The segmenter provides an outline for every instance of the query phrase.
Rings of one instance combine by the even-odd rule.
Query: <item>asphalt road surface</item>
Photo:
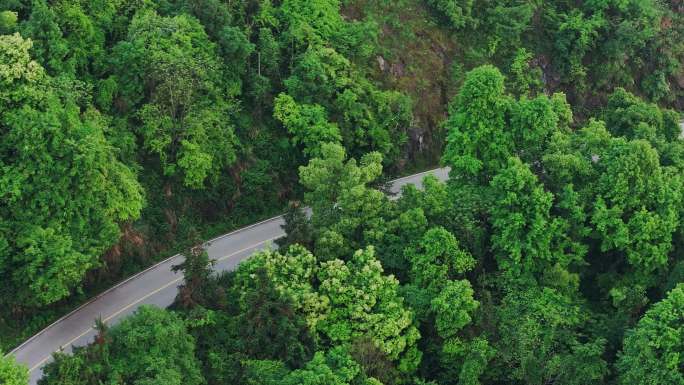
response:
[[[52,353],[61,350],[69,353],[72,346],[81,346],[91,342],[95,334],[94,321],[99,317],[108,324],[114,324],[135,311],[139,306],[147,304],[163,307],[169,306],[175,298],[178,286],[182,280],[182,273],[173,273],[171,267],[182,262],[182,256],[176,255],[149,268],[106,291],[43,330],[9,353],[16,356],[17,361],[28,366],[30,370],[30,384],[36,384],[42,373],[42,366],[51,359]],[[216,260],[215,270],[221,271],[233,269],[242,261],[258,250],[270,247],[274,240],[284,235],[280,226],[284,223],[282,217],[279,216],[221,236],[206,243],[209,257]],[[432,174],[443,180],[447,179],[448,169],[437,169],[398,179],[392,182],[391,192],[398,193],[405,184],[414,184],[420,187],[424,176]]]

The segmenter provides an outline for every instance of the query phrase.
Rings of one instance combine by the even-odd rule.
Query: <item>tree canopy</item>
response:
[[[42,384],[98,385],[141,384],[238,385],[305,384],[393,385],[682,384],[680,313],[684,270],[683,183],[684,33],[681,1],[636,0],[550,1],[496,0],[0,0],[0,347],[6,351],[109,286],[179,251],[186,256],[174,270],[184,274],[173,305],[166,309],[143,307],[114,326],[99,322],[93,343],[56,356],[45,368]],[[217,273],[202,241],[286,211],[283,237],[228,272]],[[446,182],[431,176],[394,194],[387,181],[440,165],[451,167]],[[0,359],[0,382],[25,384],[26,370],[6,356]]]

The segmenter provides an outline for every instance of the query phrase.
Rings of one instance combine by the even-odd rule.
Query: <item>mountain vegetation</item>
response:
[[[631,0],[576,1],[486,0],[0,0],[0,348],[7,350],[98,291],[176,251],[186,249],[185,280],[171,309],[144,307],[115,326],[100,324],[94,342],[69,354],[57,353],[45,370],[40,385],[153,384],[213,384],[488,385],[684,384],[684,145],[679,110],[684,109],[684,6],[681,1]],[[217,275],[199,240],[288,209],[285,236],[271,249],[257,253],[233,271]],[[387,178],[438,165],[451,167],[448,182],[427,177],[421,190],[408,185],[397,199],[384,194]],[[0,382],[22,385],[28,381],[26,369],[0,354]]]

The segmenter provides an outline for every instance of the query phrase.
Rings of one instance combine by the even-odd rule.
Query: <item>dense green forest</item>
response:
[[[386,384],[577,384],[684,384],[684,149],[679,122],[684,105],[684,5],[683,1],[631,0],[543,1],[523,0],[0,0],[0,349],[7,350],[104,287],[202,239],[288,209],[286,235],[273,250],[258,253],[233,272],[215,275],[206,253],[186,253],[185,280],[171,309],[145,307],[113,328],[100,323],[96,340],[70,355],[58,354],[46,370],[41,385],[152,384]],[[409,186],[397,200],[384,194],[387,178],[440,164],[452,167],[447,183],[427,178],[422,191]],[[0,380],[16,385],[27,382],[24,369],[0,357]],[[300,200],[314,210],[310,220],[301,211]]]

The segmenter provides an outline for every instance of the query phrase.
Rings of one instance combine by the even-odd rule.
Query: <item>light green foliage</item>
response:
[[[8,34],[13,31],[17,24],[18,16],[16,12],[10,11],[4,10],[6,11],[0,11],[0,34]]]
[[[471,255],[461,249],[455,237],[444,228],[436,227],[427,231],[419,241],[417,247],[407,250],[408,258],[410,262],[410,275],[412,283],[424,288],[439,288],[446,284],[448,280],[460,276],[474,267],[475,261]]]
[[[448,281],[439,295],[433,298],[431,302],[431,309],[435,314],[435,325],[440,336],[446,339],[454,337],[463,327],[471,323],[472,319],[471,314],[478,308],[479,303],[473,299],[473,291],[470,284],[466,279],[459,281]]]
[[[268,251],[259,253],[239,268],[237,276],[238,285],[244,294],[257,278],[259,269],[265,269],[267,275],[274,283],[275,288],[285,297],[291,298],[294,310],[303,315],[312,333],[318,333],[324,341],[330,341],[333,345],[348,344],[359,338],[366,337],[392,360],[401,361],[399,365],[409,371],[417,365],[416,344],[419,335],[413,324],[413,314],[403,305],[403,300],[398,294],[398,282],[393,277],[384,275],[382,267],[375,257],[373,249],[360,250],[346,263],[340,260],[317,263],[315,257],[300,246],[291,246],[285,255]]]
[[[512,91],[518,95],[526,95],[530,93],[534,93],[541,88],[542,84],[541,80],[542,74],[540,68],[533,68],[529,65],[533,57],[533,54],[524,48],[519,48],[511,64],[510,72],[511,72]]]
[[[7,385],[27,385],[29,380],[28,369],[24,366],[16,363],[13,356],[5,357],[4,353],[0,349],[0,383]]]
[[[413,324],[413,314],[404,307],[402,298],[398,296],[399,283],[393,277],[384,275],[382,267],[375,257],[373,248],[356,251],[350,262],[343,263],[340,259],[322,263],[318,275],[320,283],[319,293],[329,299],[331,308],[330,314],[317,326],[329,339],[337,343],[350,341],[363,336],[368,336],[380,350],[387,354],[391,359],[396,360],[405,355],[402,365],[409,369],[416,366],[418,362],[408,362],[415,359],[412,350],[416,349],[416,342],[420,336]]]
[[[504,94],[504,78],[494,66],[482,66],[468,73],[466,80],[450,110],[450,114],[445,126],[448,131],[447,144],[441,161],[452,168],[451,174],[453,179],[474,177],[484,174],[485,177],[505,166],[507,158],[513,151],[511,134],[505,127],[505,113],[511,101]]]
[[[292,75],[284,81],[289,94],[299,103],[312,104],[319,104],[325,108],[333,121],[338,125],[344,146],[354,156],[360,156],[366,152],[379,151],[387,162],[396,159],[407,139],[406,130],[411,121],[411,102],[406,96],[396,92],[379,90],[359,74],[350,61],[332,48],[316,46],[310,46],[301,56],[293,69]]]
[[[223,87],[232,85],[223,83],[221,70],[217,58],[216,45],[209,40],[201,25],[194,19],[185,15],[173,17],[163,17],[151,10],[144,10],[137,13],[131,22],[128,33],[128,39],[114,47],[119,77],[129,88],[120,90],[126,97],[141,104],[136,115],[142,123],[139,129],[147,149],[158,156],[165,174],[169,176],[180,175],[185,185],[195,188],[202,188],[206,180],[215,180],[221,171],[235,161],[237,141],[231,122],[232,109],[236,108]],[[151,89],[143,90],[145,84],[150,85]]]
[[[490,360],[495,357],[495,350],[491,347],[486,339],[478,337],[467,344],[462,344],[457,339],[451,340],[455,343],[445,345],[444,349],[447,365],[450,363],[449,356],[463,357],[463,363],[458,374],[458,384],[467,385],[481,385],[480,378],[486,371]]]
[[[316,276],[318,269],[316,257],[301,246],[295,245],[289,248],[285,254],[269,251],[265,251],[258,253],[241,265],[237,272],[236,287],[240,288],[243,296],[247,294],[247,289],[252,286],[257,276],[259,269],[265,269],[267,275],[272,281],[275,288],[285,297],[291,299],[295,310],[303,314],[310,329],[315,332],[319,321],[324,318],[329,311],[329,300],[319,295],[313,286],[313,281]],[[244,297],[239,300],[243,311],[247,311],[247,303]]]
[[[0,54],[4,59],[0,69],[0,81],[3,85],[0,100],[2,142],[0,146],[0,168],[4,169],[0,181],[0,196],[9,204],[1,206],[0,269],[4,277],[2,291],[15,293],[3,299],[31,305],[52,303],[69,295],[72,289],[79,286],[86,272],[97,265],[102,253],[118,241],[119,223],[137,218],[143,205],[143,196],[133,171],[119,161],[115,150],[105,139],[106,121],[95,111],[90,109],[82,113],[73,99],[79,96],[44,74],[42,68],[28,56],[31,43],[16,34],[0,37]]]
[[[284,35],[284,40],[289,45],[296,44],[296,48],[306,48],[312,46],[320,46],[329,45],[346,55],[358,55],[362,57],[368,57],[374,49],[373,43],[376,37],[377,31],[371,23],[359,21],[346,21],[340,13],[341,1],[337,0],[285,0],[280,7],[281,22],[287,26]]]
[[[377,380],[371,379],[363,379],[363,373],[359,365],[350,357],[348,352],[343,348],[335,348],[328,352],[317,352],[311,361],[307,363],[304,368],[291,372],[284,378],[282,383],[288,385],[349,385],[353,384],[374,385],[382,385]]]
[[[312,159],[307,166],[300,167],[300,183],[310,191],[305,193],[305,201],[313,210],[312,222],[314,229],[315,252],[320,258],[329,259],[348,256],[356,249],[362,247],[363,235],[369,227],[372,227],[379,216],[386,198],[381,192],[366,186],[381,175],[382,169],[380,153],[370,153],[363,156],[358,163],[355,159],[346,160],[345,150],[338,144],[329,143],[321,145],[321,157]]]
[[[292,97],[286,94],[280,94],[275,100],[274,113],[274,117],[282,122],[288,131],[293,136],[292,140],[295,145],[302,144],[304,154],[313,157],[321,156],[321,145],[327,143],[338,143],[342,140],[339,131],[336,125],[328,122],[327,116],[325,110],[319,105],[297,104]]]
[[[286,0],[280,9],[282,13],[283,19],[288,23],[288,32],[299,44],[306,45],[315,45],[324,43],[333,39],[336,34],[341,32],[339,28],[343,25],[343,21],[338,11],[340,6],[339,0],[325,1]]]
[[[493,178],[491,183],[493,204],[490,210],[492,227],[492,245],[497,254],[500,269],[513,273],[542,271],[547,264],[552,264],[559,256],[553,255],[551,247],[552,238],[554,234],[554,224],[549,212],[552,204],[553,198],[552,194],[545,191],[527,165],[523,163],[517,158],[510,158],[508,166]]]
[[[131,317],[126,319],[119,325],[111,331],[112,344],[109,348],[111,370],[110,379],[119,378],[124,382],[135,381],[139,383],[159,383],[163,382],[174,385],[187,384],[204,384],[197,359],[194,354],[194,338],[188,334],[185,324],[179,317],[172,313],[151,307],[142,307]]]
[[[648,273],[666,266],[672,239],[672,234],[677,227],[679,219],[679,207],[681,203],[681,180],[674,171],[660,166],[658,153],[644,140],[628,141],[621,139],[612,139],[611,144],[601,156],[599,167],[602,172],[596,184],[596,202],[591,221],[602,240],[601,247],[603,251],[616,250],[623,252],[629,263],[643,273]]]
[[[627,332],[617,366],[620,374],[620,384],[644,385],[649,384],[666,384],[679,385],[684,384],[684,374],[682,367],[684,360],[684,284],[680,284],[667,294],[666,298],[652,306],[633,329]]]

